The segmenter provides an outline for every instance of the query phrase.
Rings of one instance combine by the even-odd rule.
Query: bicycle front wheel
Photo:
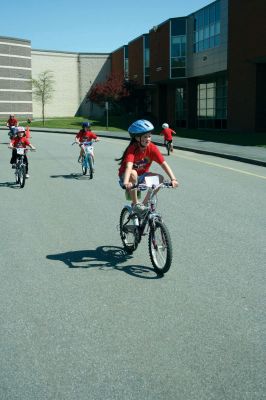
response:
[[[131,253],[136,250],[139,242],[138,239],[138,227],[136,227],[132,218],[130,218],[130,214],[131,214],[128,209],[129,208],[124,207],[121,212],[120,217],[120,236],[124,247],[127,252],[127,253]]]
[[[172,244],[170,234],[165,224],[162,221],[156,220],[154,226],[151,226],[149,234],[149,253],[151,261],[155,271],[159,274],[162,275],[168,271],[171,265],[172,261]]]
[[[90,156],[88,157],[88,161],[90,172],[90,179],[93,179],[94,167],[94,162],[92,157]]]
[[[82,171],[83,175],[86,175],[87,171],[87,162],[85,157],[83,155],[81,161]]]
[[[18,172],[18,178],[20,187],[23,188],[25,185],[26,176],[26,172],[25,165],[21,165]]]

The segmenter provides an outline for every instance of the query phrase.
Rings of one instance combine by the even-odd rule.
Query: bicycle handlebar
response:
[[[156,190],[158,188],[173,188],[172,182],[165,181],[157,185],[148,186],[147,184],[143,183],[136,184],[132,186],[129,190],[139,189],[141,190],[145,190],[149,189]],[[126,189],[125,185],[122,185],[122,189],[126,190]]]

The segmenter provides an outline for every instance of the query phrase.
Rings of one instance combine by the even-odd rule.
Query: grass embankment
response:
[[[231,132],[229,131],[189,129],[176,129],[177,136],[187,138],[191,138],[200,140],[247,146],[259,146],[266,147],[266,133],[256,133],[252,132],[242,133]],[[41,127],[79,130],[82,122],[87,120],[86,118],[78,117],[61,117],[56,118],[50,118],[45,121],[44,127],[41,120],[33,120],[30,126],[35,127]],[[117,131],[126,130],[135,117],[125,116],[109,116],[108,131]],[[93,130],[106,130],[106,120],[97,120],[89,119],[92,124]],[[155,130],[155,134],[161,132],[161,127],[156,125]],[[19,125],[27,125],[26,121],[21,120]],[[6,120],[0,120],[0,125],[5,125]]]

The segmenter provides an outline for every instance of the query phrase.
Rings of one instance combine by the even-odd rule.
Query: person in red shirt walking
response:
[[[16,149],[21,147],[26,148],[27,146],[34,150],[36,149],[25,136],[25,128],[23,127],[18,127],[17,130],[17,136],[11,140],[9,146],[12,150],[12,156],[10,162],[11,165],[12,163],[12,168],[16,168],[16,166],[17,154]],[[28,159],[25,153],[26,174],[26,178],[29,178],[28,169]]]
[[[170,179],[173,187],[177,187],[178,183],[173,172],[156,145],[151,142],[151,134],[154,129],[154,127],[152,123],[146,120],[136,120],[128,129],[131,139],[121,158],[116,159],[119,163],[120,167],[118,172],[120,185],[130,191],[130,194],[133,206],[133,211],[140,215],[146,212],[147,208],[146,204],[149,198],[149,192],[142,203],[138,203],[137,194],[137,190],[130,190],[135,184],[144,182],[146,176],[158,176],[160,184],[164,180],[163,176],[159,174],[150,172],[150,167],[153,161],[159,164]]]
[[[95,133],[91,131],[90,124],[89,122],[83,122],[82,124],[82,128],[76,136],[75,138],[75,142],[79,144],[80,148],[80,154],[78,160],[78,162],[81,162],[81,159],[84,152],[84,150],[81,143],[93,141],[91,140],[99,141],[99,139]],[[92,152],[93,162],[95,158],[93,153]]]
[[[169,127],[168,123],[163,123],[162,126],[163,129],[160,134],[164,136],[164,144],[166,147],[166,143],[169,142],[170,144],[170,149],[172,153],[173,151],[173,146],[172,139],[172,135],[175,135],[176,133],[175,131],[170,128]]]

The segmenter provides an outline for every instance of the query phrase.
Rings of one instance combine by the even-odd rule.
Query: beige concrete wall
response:
[[[101,54],[94,53],[90,54],[86,54],[82,53],[84,54],[79,54],[79,84],[80,94],[78,114],[84,116],[97,118],[102,116],[104,110],[96,105],[86,101],[86,96],[90,88],[97,83],[105,81],[110,73],[111,67],[111,60],[110,55],[105,53]]]
[[[104,110],[96,106],[93,106],[85,100],[86,95],[92,85],[98,82],[104,81],[110,72],[110,54],[84,53],[76,53],[60,52],[36,50],[32,50],[32,77],[36,79],[40,73],[49,70],[53,72],[55,80],[53,98],[45,107],[45,113],[46,117],[63,116],[73,116],[77,114],[89,117],[93,115],[100,117]],[[33,95],[33,117],[37,118],[41,116],[41,104],[37,102]]]
[[[74,116],[79,105],[79,89],[78,66],[78,57],[77,53],[72,53],[56,52],[32,50],[32,78],[37,79],[39,74],[47,70],[49,70],[53,72],[55,82],[54,87],[55,90],[51,101],[45,106],[45,113],[46,117],[63,116]],[[33,117],[37,118],[41,116],[41,104],[36,101],[33,95]]]

